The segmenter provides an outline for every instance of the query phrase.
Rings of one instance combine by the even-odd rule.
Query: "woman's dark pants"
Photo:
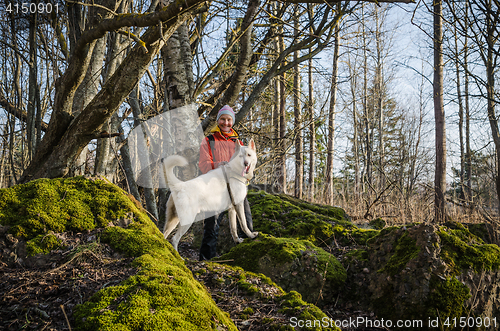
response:
[[[208,218],[204,220],[204,231],[202,243],[200,249],[199,260],[209,260],[216,256],[216,250],[219,231],[219,225],[223,217],[227,212],[224,212],[214,216]],[[244,202],[244,211],[247,224],[250,231],[253,231],[253,224],[250,207],[248,200],[245,197]],[[243,233],[242,237],[245,238],[248,237]]]

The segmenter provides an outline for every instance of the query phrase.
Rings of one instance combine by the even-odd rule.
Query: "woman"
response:
[[[231,158],[235,151],[235,143],[243,144],[238,138],[238,134],[232,127],[235,120],[235,114],[233,110],[230,106],[226,105],[219,110],[216,121],[217,125],[210,135],[205,138],[201,144],[199,166],[200,170],[203,174],[228,162]],[[204,233],[199,256],[199,260],[208,260],[216,256],[216,250],[219,228],[219,224],[223,217],[224,213],[210,217],[204,220]],[[253,223],[249,203],[245,197],[244,203],[245,215],[248,227],[253,232]]]

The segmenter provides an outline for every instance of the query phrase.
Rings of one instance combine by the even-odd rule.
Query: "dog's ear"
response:
[[[248,146],[253,150],[256,151],[256,148],[255,143],[253,139],[253,137],[250,141]]]

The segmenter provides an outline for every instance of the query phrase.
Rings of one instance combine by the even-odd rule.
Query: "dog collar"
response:
[[[229,169],[230,174],[230,178],[236,179],[237,180],[243,183],[248,186],[250,181],[249,179],[244,176],[242,176],[238,173],[231,169]],[[224,167],[225,169],[225,166]]]

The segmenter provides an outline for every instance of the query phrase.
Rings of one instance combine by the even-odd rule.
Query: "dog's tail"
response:
[[[168,157],[163,161],[163,169],[165,172],[167,179],[167,181],[169,185],[173,185],[177,184],[181,182],[175,175],[172,169],[176,166],[184,166],[188,165],[188,163],[187,159],[182,156],[177,155],[173,155]]]

